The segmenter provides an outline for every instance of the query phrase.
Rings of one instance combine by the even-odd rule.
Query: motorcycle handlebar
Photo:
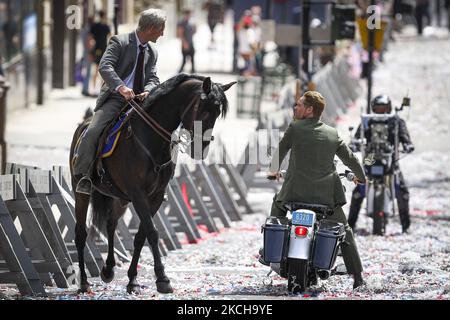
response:
[[[345,177],[348,181],[353,182],[355,177],[355,174],[351,171],[347,170],[346,169],[344,173],[339,173],[340,178],[341,177]],[[276,180],[277,178],[277,176],[272,175],[268,175],[266,178],[269,180]],[[282,178],[286,174],[286,170],[283,170],[279,172],[279,177]]]

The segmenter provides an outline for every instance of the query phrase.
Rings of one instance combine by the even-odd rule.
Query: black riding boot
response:
[[[92,192],[92,188],[93,186],[91,178],[92,177],[93,165],[91,165],[86,175],[82,176],[78,183],[77,184],[76,188],[76,192],[85,194],[90,195]]]

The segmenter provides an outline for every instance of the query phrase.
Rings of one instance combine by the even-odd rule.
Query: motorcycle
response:
[[[321,204],[313,204],[298,202],[290,202],[284,205],[288,211],[286,217],[268,217],[261,229],[264,236],[263,258],[266,264],[270,265],[271,271],[275,273],[288,280],[288,291],[293,294],[304,292],[309,287],[317,284],[317,277],[323,280],[328,279],[332,273],[340,246],[345,236],[345,230],[344,225],[327,219],[327,217],[333,214],[333,209]],[[353,181],[354,175],[350,170],[338,175],[342,178],[346,177],[348,181]]]
[[[366,186],[361,190],[366,196],[366,207],[368,217],[372,218],[373,224],[372,234],[377,235],[384,235],[386,231],[387,221],[395,215],[395,203],[396,193],[395,189],[397,178],[399,172],[396,163],[399,159],[399,153],[405,151],[399,151],[398,125],[396,121],[392,121],[395,123],[393,130],[389,131],[389,122],[393,120],[396,114],[363,114],[361,117],[361,130],[360,139],[355,139],[352,134],[350,146],[354,151],[361,150],[363,162],[367,178]],[[404,106],[409,106],[409,98],[405,98],[400,108],[395,108],[396,112],[402,110]],[[370,138],[368,142],[365,137],[364,129],[370,129]],[[391,143],[389,138],[392,134],[394,143]]]

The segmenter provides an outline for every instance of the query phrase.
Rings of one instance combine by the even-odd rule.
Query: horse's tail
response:
[[[92,224],[97,228],[100,233],[106,234],[106,225],[108,220],[112,217],[113,213],[113,207],[114,199],[110,197],[104,195],[97,191],[93,191],[91,195],[92,213]]]

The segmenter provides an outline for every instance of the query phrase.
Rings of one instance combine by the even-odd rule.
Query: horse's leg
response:
[[[152,198],[150,202],[153,205],[149,205],[148,201],[142,196],[138,196],[132,201],[141,221],[146,236],[151,248],[154,260],[154,268],[156,280],[157,291],[161,293],[172,293],[173,289],[170,284],[170,281],[166,275],[162,262],[158,244],[159,244],[159,235],[153,223],[152,218],[163,201],[164,193],[162,192]]]
[[[138,231],[135,236],[134,241],[134,248],[132,260],[129,267],[128,272],[129,282],[127,286],[127,291],[130,295],[132,293],[137,294],[141,293],[140,292],[140,287],[136,279],[137,277],[137,267],[140,256],[141,251],[144,245],[146,237],[144,228],[142,223],[140,223]]]
[[[110,217],[107,223],[108,248],[108,253],[105,266],[103,266],[101,273],[101,279],[106,283],[111,282],[114,278],[114,269],[116,262],[114,256],[114,236],[118,221],[114,217]]]
[[[75,213],[76,217],[75,236],[75,242],[77,250],[80,273],[80,284],[79,293],[84,293],[90,291],[90,285],[87,280],[87,276],[85,270],[84,254],[84,250],[86,242],[87,235],[86,226],[86,219],[90,196],[83,194],[75,193]]]

